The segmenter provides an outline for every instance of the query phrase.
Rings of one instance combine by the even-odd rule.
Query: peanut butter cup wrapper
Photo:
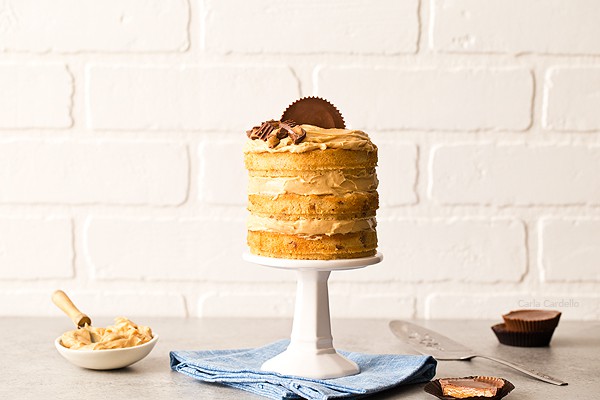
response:
[[[486,381],[493,381],[497,382],[500,381],[504,384],[497,390],[496,395],[489,397],[477,396],[467,397],[463,397],[460,399],[495,400],[501,399],[509,394],[515,387],[512,383],[507,380],[502,378],[478,376],[467,376],[469,377],[453,378],[442,378],[431,381],[424,386],[424,391],[443,400],[454,400],[458,398],[456,397],[444,395],[442,387],[440,383],[440,379],[456,380],[461,379],[478,379]]]
[[[501,344],[520,347],[544,347],[549,345],[554,332],[554,330],[537,332],[523,332],[507,330],[505,324],[501,323],[493,326],[491,328]]]
[[[506,330],[520,332],[553,332],[560,320],[561,312],[553,310],[530,310],[525,309],[521,310],[515,310],[503,315]]]

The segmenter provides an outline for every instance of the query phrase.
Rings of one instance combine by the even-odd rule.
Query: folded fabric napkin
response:
[[[170,356],[171,369],[202,381],[219,383],[251,392],[273,399],[296,399],[300,398],[321,400],[354,397],[371,394],[397,386],[430,381],[435,376],[436,362],[432,357],[411,355],[374,355],[340,351],[338,352],[359,365],[361,371],[358,375],[322,380],[283,375],[273,372],[261,371],[260,367],[267,360],[284,351],[289,343],[288,339],[254,349],[190,351],[171,351]]]

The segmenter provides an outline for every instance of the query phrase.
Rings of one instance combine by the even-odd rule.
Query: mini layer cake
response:
[[[248,189],[248,208],[251,213],[247,221],[248,233],[248,244],[253,254],[278,258],[305,259],[348,259],[375,255],[377,244],[375,213],[378,207],[377,180],[375,169],[377,162],[377,148],[363,131],[342,129],[328,129],[306,124],[296,126],[291,120],[289,124],[304,137],[278,135],[281,139],[269,140],[250,136],[244,150],[246,167],[250,175]],[[268,138],[273,139],[276,131]]]

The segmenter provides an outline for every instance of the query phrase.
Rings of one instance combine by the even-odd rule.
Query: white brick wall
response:
[[[430,15],[433,21],[431,27],[430,47],[436,51],[451,52],[494,53],[584,54],[600,54],[600,25],[596,23],[600,17],[600,9],[596,0],[525,0],[432,0],[433,6]]]
[[[245,236],[243,220],[217,220],[146,218],[135,219],[99,218],[91,217],[85,222],[84,239],[86,261],[90,269],[95,272],[95,278],[101,280],[198,280],[225,281],[256,280],[247,268],[236,268],[236,264],[246,266],[240,259]],[[224,271],[220,264],[229,265]],[[264,279],[269,279],[266,273]]]
[[[218,205],[219,204],[242,206],[246,205],[247,197],[246,185],[247,179],[243,158],[239,156],[243,151],[244,141],[235,137],[228,140],[212,140],[202,142],[198,148],[198,197],[201,202]]]
[[[151,65],[117,66],[93,65],[87,69],[86,107],[88,128],[99,130],[224,130],[241,131],[254,123],[257,116],[263,119],[280,112],[281,104],[287,104],[298,97],[298,83],[291,69],[285,66],[197,66],[179,65],[163,67],[155,67]],[[232,112],[236,112],[237,118],[230,118]],[[255,100],[262,97],[260,103]]]
[[[73,278],[73,268],[72,227],[70,219],[57,217],[41,218],[23,216],[19,218],[0,218],[0,265],[4,266],[0,270],[0,279],[23,279],[32,280],[56,278]]]
[[[600,220],[594,220],[583,218],[574,218],[562,219],[548,218],[542,220],[540,243],[541,250],[540,255],[540,268],[543,272],[546,280],[551,281],[600,281]]]
[[[416,219],[396,221],[386,221],[381,223],[381,247],[394,263],[385,262],[385,266],[390,274],[388,278],[410,282],[433,281],[449,281],[494,283],[500,281],[519,282],[526,271],[525,231],[522,222],[512,219],[491,219],[487,220],[450,218],[442,220],[434,219]]]
[[[369,128],[377,130],[403,129],[468,131],[473,130],[524,130],[531,124],[532,74],[526,69],[501,69],[483,70],[424,68],[416,70],[369,68],[324,67],[316,73],[317,94],[329,98],[335,98],[337,103],[349,116],[349,121],[354,125],[359,122]],[[362,104],[354,99],[359,92],[368,104]],[[435,109],[435,119],[430,115]]]
[[[600,146],[561,145],[519,145],[483,144],[443,145],[434,149],[431,155],[431,167],[429,181],[429,193],[432,199],[444,204],[493,204],[505,206],[512,205],[543,205],[600,204]]]
[[[556,67],[548,70],[546,76],[543,111],[543,123],[545,128],[561,131],[578,131],[591,132],[600,130],[600,68],[580,68]]]
[[[187,0],[173,0],[165,2],[148,0],[105,0],[101,3],[91,0],[57,0],[47,3],[41,3],[34,0],[6,0],[0,4],[2,15],[2,30],[0,44],[0,52],[32,52],[43,53],[52,52],[67,53],[90,52],[152,52],[185,51],[189,45],[187,25],[189,20],[188,4]]]
[[[205,3],[206,15],[204,35],[206,48],[220,53],[234,52],[243,53],[291,53],[308,54],[331,53],[393,54],[404,53],[413,53],[417,49],[419,32],[418,15],[418,0],[380,0],[366,11],[364,2],[360,0],[295,0],[283,2],[275,0],[261,0],[249,2],[237,0],[207,0]]]
[[[0,98],[0,129],[45,128],[68,128],[72,125],[71,112],[72,78],[66,66],[57,64],[20,64],[12,63],[10,64],[0,64],[0,88],[2,88]]]
[[[380,148],[380,192],[379,233],[384,262],[373,267],[331,274],[331,314],[340,317],[490,318],[500,320],[500,313],[523,307],[558,308],[568,320],[600,320],[600,9],[594,0],[384,0],[376,2],[328,0],[193,1],[111,0],[102,2],[63,0],[42,4],[29,0],[0,0],[0,315],[61,315],[49,302],[50,293],[59,287],[69,292],[85,311],[109,321],[115,315],[206,316],[290,316],[294,308],[294,273],[249,264],[240,259],[245,247],[245,174],[241,152],[246,130],[266,119],[279,117],[285,106],[300,96],[321,95],[335,102],[350,126],[368,131]]]
[[[417,182],[418,168],[417,162],[418,152],[418,148],[414,145],[403,143],[395,143],[391,141],[382,140],[377,142],[378,148],[378,159],[380,164],[388,166],[385,169],[381,168],[377,171],[379,182],[378,192],[380,196],[380,206],[393,206],[415,204],[418,200],[415,188]]]
[[[131,204],[154,205],[176,205],[185,201],[188,189],[188,159],[185,145],[165,142],[133,142],[96,140],[82,142],[69,139],[58,139],[50,141],[26,140],[0,141],[0,196],[0,203],[35,204],[44,203],[67,204]]]

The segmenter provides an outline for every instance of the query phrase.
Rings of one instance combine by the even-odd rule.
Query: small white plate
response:
[[[55,341],[55,347],[62,356],[73,364],[84,368],[96,370],[106,370],[122,368],[138,362],[149,354],[157,342],[159,337],[156,333],[153,338],[149,342],[133,347],[118,349],[94,350],[74,350],[63,346],[59,336]]]
[[[256,255],[249,252],[244,252],[241,257],[246,261],[261,265],[283,269],[298,270],[329,271],[347,270],[356,269],[379,263],[383,260],[383,255],[379,252],[373,256],[358,258],[343,259],[321,260],[288,259],[268,257]]]

